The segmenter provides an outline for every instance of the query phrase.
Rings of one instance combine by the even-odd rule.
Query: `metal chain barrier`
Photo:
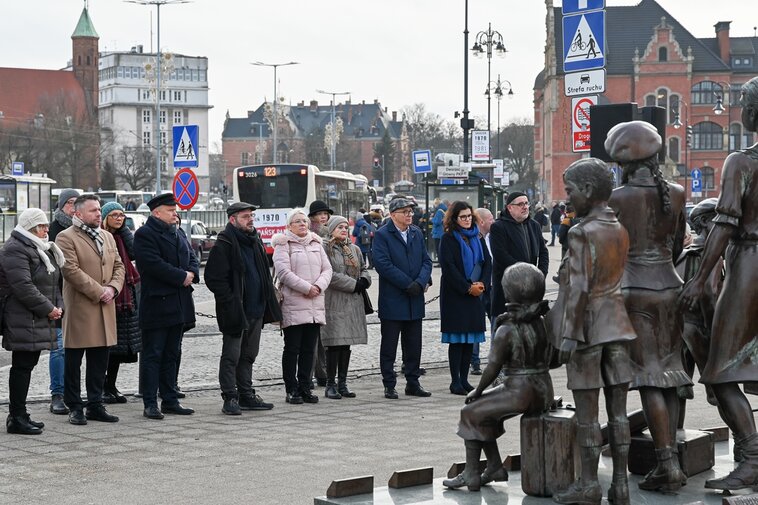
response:
[[[195,312],[195,315],[198,316],[207,318],[212,319],[216,319],[217,317],[216,315],[201,313],[203,312]]]

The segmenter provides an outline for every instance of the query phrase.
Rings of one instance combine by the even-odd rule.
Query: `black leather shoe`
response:
[[[117,416],[109,414],[106,409],[102,406],[95,407],[86,409],[86,416],[87,420],[91,420],[112,423],[118,422],[119,418]]]
[[[303,402],[307,403],[311,403],[313,404],[318,403],[319,399],[316,395],[315,395],[309,390],[304,390],[300,392],[300,396],[302,397]]]
[[[394,387],[385,387],[384,390],[384,395],[386,399],[398,399],[399,397],[398,393]]]
[[[325,387],[327,383],[327,379],[325,378],[316,378],[316,385],[320,387]]]
[[[73,425],[87,425],[87,419],[84,414],[83,410],[72,410],[69,414],[69,423]]]
[[[54,414],[61,415],[65,415],[69,413],[69,410],[64,403],[63,396],[59,394],[54,394],[56,395],[52,395],[50,406],[50,412]]]
[[[145,407],[143,412],[143,416],[147,418],[152,419],[159,420],[164,419],[164,415],[158,408],[156,405],[150,405],[152,406]]]
[[[25,418],[28,423],[33,426],[41,429],[45,427],[45,426],[44,422],[40,422],[32,420],[29,413],[28,412],[25,414]]]
[[[408,396],[427,397],[431,396],[431,392],[429,392],[422,387],[423,386],[419,386],[415,388],[407,387],[405,389],[405,394]]]
[[[186,398],[186,394],[183,392],[179,386],[176,386],[175,388],[176,396],[178,399],[182,399]]]
[[[127,398],[119,391],[114,387],[113,389],[109,389],[103,392],[103,402],[109,404],[118,403],[120,404],[127,403]]]
[[[273,409],[274,405],[266,402],[258,395],[254,393],[250,396],[240,396],[239,401],[239,405],[241,410],[269,410]]]
[[[290,404],[303,404],[303,399],[300,395],[299,393],[287,393],[286,396],[285,401]]]
[[[43,433],[42,427],[37,425],[38,423],[31,422],[28,415],[13,416],[9,415],[6,421],[6,425],[7,433],[11,434],[34,435]]]
[[[185,407],[178,403],[173,404],[169,404],[161,403],[161,410],[164,414],[168,413],[178,415],[190,415],[195,413],[194,409]]]

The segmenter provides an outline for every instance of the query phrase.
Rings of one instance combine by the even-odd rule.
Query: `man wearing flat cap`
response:
[[[259,350],[261,330],[265,322],[281,321],[281,311],[275,295],[268,262],[263,244],[254,226],[256,205],[238,201],[227,208],[228,222],[225,228],[219,235],[206,263],[205,278],[207,287],[214,293],[218,326],[222,334],[222,349],[219,366],[219,380],[223,403],[222,412],[227,415],[240,415],[242,410],[270,410],[274,405],[264,402],[252,387],[252,369]]]
[[[144,225],[135,232],[134,244],[136,264],[142,282],[139,317],[143,338],[142,367],[142,386],[144,409],[143,416],[152,419],[162,419],[165,413],[188,415],[194,413],[193,409],[183,407],[179,402],[175,388],[177,358],[184,326],[195,322],[192,283],[199,283],[199,262],[186,241],[177,231],[178,216],[174,196],[170,192],[153,197],[148,203],[151,214]],[[157,393],[159,389],[162,400],[161,410],[157,404]]]
[[[507,196],[505,209],[500,213],[499,218],[490,226],[490,242],[493,259],[492,297],[491,320],[493,321],[505,311],[506,300],[502,287],[502,277],[507,268],[519,262],[524,262],[537,266],[545,276],[548,271],[549,257],[547,248],[542,233],[540,224],[530,217],[529,210],[529,198],[524,192],[514,191]]]
[[[393,368],[396,356],[398,340],[402,339],[403,359],[406,381],[405,395],[425,397],[432,395],[419,384],[422,335],[422,320],[424,316],[424,292],[430,283],[432,262],[427,252],[421,230],[412,224],[414,202],[403,197],[397,197],[389,203],[390,221],[375,233],[373,245],[374,265],[379,277],[379,289],[378,312],[381,324],[380,364],[383,379],[385,399],[397,399],[396,380]]]

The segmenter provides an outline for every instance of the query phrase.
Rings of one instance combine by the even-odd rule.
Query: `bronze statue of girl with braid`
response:
[[[606,151],[622,168],[622,186],[614,190],[609,203],[628,232],[630,246],[621,286],[625,305],[637,338],[630,343],[630,359],[633,377],[629,388],[639,390],[645,416],[653,439],[658,464],[639,484],[640,489],[665,492],[677,491],[687,480],[679,465],[676,438],[679,408],[678,387],[692,384],[684,370],[681,355],[683,317],[676,303],[683,282],[675,270],[674,261],[682,251],[685,228],[685,191],[680,185],[665,182],[658,166],[657,156],[662,146],[661,137],[652,125],[642,120],[618,124],[609,131],[605,144]]]

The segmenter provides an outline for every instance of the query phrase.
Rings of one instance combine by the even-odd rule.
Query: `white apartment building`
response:
[[[143,46],[139,45],[126,52],[104,52],[99,55],[99,122],[104,134],[106,153],[104,157],[111,162],[118,172],[125,164],[134,163],[138,157],[132,154],[142,149],[156,151],[158,130],[160,137],[162,167],[161,186],[163,190],[170,190],[174,171],[172,161],[172,127],[176,125],[199,125],[199,145],[196,149],[199,165],[195,170],[201,186],[201,191],[208,191],[209,180],[208,129],[208,113],[211,106],[208,102],[208,59],[204,57],[188,56],[170,53],[162,54],[163,61],[160,91],[160,115],[156,118],[155,86],[156,53],[143,53]],[[117,186],[123,182],[117,179]]]

